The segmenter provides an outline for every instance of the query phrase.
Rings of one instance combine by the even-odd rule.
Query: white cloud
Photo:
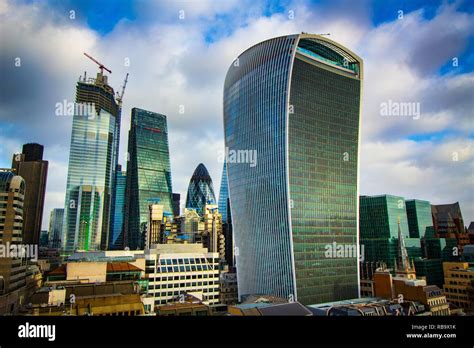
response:
[[[416,142],[403,139],[412,134],[443,131],[451,127],[465,134],[472,130],[472,98],[468,94],[474,83],[474,74],[436,76],[436,68],[455,55],[461,54],[468,37],[472,35],[472,16],[457,12],[454,4],[443,6],[433,19],[425,20],[420,11],[405,15],[404,20],[395,20],[372,29],[367,8],[362,5],[348,12],[345,4],[319,5],[290,1],[282,13],[265,17],[261,2],[210,1],[155,3],[138,3],[137,12],[144,20],[122,20],[113,31],[102,37],[78,22],[62,17],[44,5],[31,4],[18,6],[2,1],[0,5],[0,30],[8,40],[2,44],[1,56],[9,62],[19,51],[25,64],[24,76],[18,76],[16,70],[8,70],[10,94],[24,101],[26,92],[30,103],[3,105],[0,109],[0,119],[17,125],[18,131],[9,130],[0,140],[9,145],[0,149],[0,162],[8,166],[13,147],[19,149],[21,143],[35,141],[46,144],[45,158],[51,161],[45,216],[49,216],[49,209],[63,206],[71,120],[54,118],[50,112],[54,103],[74,96],[74,84],[82,71],[95,72],[97,67],[81,54],[87,51],[112,69],[111,84],[118,90],[126,73],[131,73],[125,94],[122,124],[120,162],[124,164],[131,108],[138,107],[167,115],[174,191],[181,193],[184,202],[189,179],[198,163],[203,162],[211,173],[216,194],[219,190],[222,166],[216,158],[223,147],[222,97],[225,74],[232,61],[245,49],[263,40],[276,36],[302,32],[331,33],[331,38],[345,45],[364,58],[365,70],[362,141],[361,192],[369,194],[391,193],[443,203],[459,200],[467,221],[474,218],[473,201],[468,194],[472,184],[472,141],[465,136],[457,140],[447,139],[436,142]],[[389,100],[421,102],[422,115],[418,121],[408,118],[384,118],[380,116],[380,102]],[[218,26],[224,33],[209,41],[206,36],[211,26]],[[462,160],[455,163],[450,159],[453,151],[458,151]],[[21,89],[28,78],[32,86],[25,92]],[[183,21],[178,18],[180,8],[187,15]],[[183,104],[186,112],[179,114],[179,106]],[[288,17],[289,10],[294,11],[294,20]],[[36,127],[26,134],[25,130],[32,125]],[[128,58],[131,66],[123,65]],[[47,217],[42,226],[47,226]]]

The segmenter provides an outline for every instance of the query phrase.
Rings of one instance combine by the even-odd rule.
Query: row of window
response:
[[[203,281],[205,282],[199,281],[201,282],[178,283],[169,283],[154,285],[150,285],[149,288],[151,290],[157,289],[176,288],[180,288],[202,286],[207,286],[216,285],[220,283],[217,281]]]

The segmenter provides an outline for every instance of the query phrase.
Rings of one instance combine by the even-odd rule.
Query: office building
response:
[[[220,278],[220,303],[227,305],[235,305],[238,301],[238,297],[237,278],[236,273],[232,272],[222,272]]]
[[[408,222],[409,234],[410,238],[434,237],[434,231],[432,218],[431,213],[431,206],[430,202],[426,201],[413,199],[413,200],[405,200],[407,218]]]
[[[194,296],[207,305],[219,304],[219,254],[210,252],[200,244],[156,244],[153,249],[145,250],[146,266],[146,273],[149,283],[149,288],[148,293],[154,300],[156,306],[162,305],[170,302],[174,302],[182,296],[183,298],[187,294]]]
[[[216,252],[219,254],[220,262],[225,262],[225,237],[223,233],[222,226],[222,216],[218,210],[218,206],[214,204],[215,205],[205,205],[203,209],[203,213],[204,231],[200,235],[200,240],[205,248],[207,248],[209,252]]]
[[[466,232],[467,232],[469,240],[469,244],[474,244],[474,222],[472,221],[471,221],[468,228]]]
[[[210,307],[202,302],[199,298],[188,294],[183,294],[183,295],[165,304],[156,307],[156,314],[159,316],[208,316],[212,315]]]
[[[173,204],[173,216],[180,216],[181,212],[180,207],[180,194],[178,193],[174,193],[172,194]]]
[[[228,189],[227,168],[226,162],[224,161],[220,190],[219,195],[218,207],[220,212],[222,216],[222,232],[224,236],[225,242],[225,257],[227,265],[233,270],[235,265],[234,258],[234,244],[232,232],[232,221],[230,205],[230,201]]]
[[[164,213],[163,205],[157,204],[150,204],[149,207],[148,221],[146,226],[145,239],[145,249],[153,248],[155,244],[181,243],[182,241],[178,235],[178,227],[170,213]]]
[[[128,147],[129,161],[127,165],[127,176],[125,222],[125,245],[133,249],[143,249],[145,242],[144,230],[148,221],[148,205],[153,204],[161,204],[165,213],[173,214],[172,188],[167,123],[167,116],[133,107],[131,117],[131,127],[129,132]]]
[[[21,176],[15,175],[11,170],[2,170],[0,173],[0,244],[2,247],[2,254],[0,258],[0,305],[0,314],[11,313],[16,312],[18,305],[18,301],[8,301],[8,299],[3,299],[3,296],[14,292],[20,289],[26,285],[26,255],[22,255],[19,248],[23,243],[23,209],[25,194],[25,182]]]
[[[115,188],[113,198],[113,217],[111,227],[111,231],[109,239],[109,244],[108,248],[111,250],[119,250],[124,248],[124,213],[125,203],[126,181],[126,172],[122,170],[122,166],[118,164],[115,176]]]
[[[399,235],[403,236],[404,242],[410,261],[423,256],[423,252],[420,238],[410,238],[406,206],[404,197],[389,195],[379,195],[377,196],[360,196],[360,242],[364,247],[364,260],[370,262],[385,262],[388,268],[395,269],[398,252]]]
[[[204,215],[203,214],[203,210],[205,205],[212,205],[217,204],[214,191],[213,186],[212,180],[206,168],[201,162],[195,170],[191,178],[189,183],[186,201],[186,208],[191,209],[195,209],[200,216]]]
[[[471,312],[474,305],[473,299],[469,297],[469,287],[474,283],[474,267],[469,266],[469,263],[465,262],[443,262],[444,282],[444,291],[448,302],[454,304],[456,307],[461,308],[467,313]]]
[[[274,38],[261,42],[243,52],[227,71],[224,88],[224,123],[228,185],[230,196],[236,257],[239,296],[254,294],[270,294],[299,301],[305,305],[358,297],[358,256],[338,259],[325,257],[325,247],[333,242],[358,248],[358,162],[360,114],[363,73],[362,60],[348,49],[325,37],[305,33]]]
[[[113,183],[117,162],[119,136],[118,132],[120,121],[120,108],[116,101],[113,88],[108,85],[107,77],[100,71],[95,79],[80,78],[76,87],[76,107],[72,122],[72,129],[66,193],[62,245],[66,254],[70,254],[75,250],[103,250],[107,249],[111,217],[110,217],[113,189]],[[87,113],[79,111],[81,106],[93,105],[93,109]]]
[[[230,214],[230,211],[228,211],[228,203],[229,195],[228,188],[227,169],[226,162],[224,162],[223,167],[220,189],[219,194],[218,207],[220,212],[222,216],[222,220],[223,224],[227,223],[227,218],[229,212]]]
[[[37,290],[30,300],[29,315],[92,315],[96,316],[107,315],[131,316],[144,314],[144,307],[143,298],[146,294],[146,286],[147,282],[144,278],[145,257],[137,257],[130,252],[121,251],[121,253],[101,252],[97,253],[91,252],[74,253],[68,258],[67,262],[47,273],[44,287]],[[76,301],[70,302],[72,293]]]
[[[49,234],[48,243],[50,248],[60,248],[62,244],[61,245],[61,240],[63,228],[64,214],[64,208],[55,208],[50,212],[49,229]]]
[[[23,145],[22,153],[13,155],[12,167],[15,173],[23,178],[25,182],[25,194],[23,212],[23,221],[24,225],[23,232],[23,242],[26,244],[39,244],[41,230],[48,169],[48,161],[43,161],[43,145],[32,143]]]
[[[437,237],[444,238],[456,238],[459,250],[459,254],[462,254],[464,246],[470,243],[469,236],[465,228],[463,219],[459,203],[457,202],[452,204],[436,205],[432,205],[432,216],[434,229]]]

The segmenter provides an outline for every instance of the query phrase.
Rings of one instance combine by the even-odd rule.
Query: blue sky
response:
[[[76,78],[86,70],[91,77],[97,67],[83,56],[81,52],[88,52],[113,70],[109,80],[115,89],[119,89],[126,73],[131,73],[125,95],[122,125],[120,162],[124,162],[131,107],[139,107],[168,115],[173,187],[184,199],[189,179],[198,163],[203,162],[208,168],[218,192],[222,165],[217,159],[223,146],[222,115],[222,88],[227,68],[241,52],[255,43],[275,36],[302,32],[331,33],[330,37],[351,49],[364,59],[365,75],[362,121],[361,164],[361,194],[387,193],[428,200],[438,204],[460,201],[466,223],[474,219],[474,171],[473,160],[474,130],[474,1],[447,1],[396,0],[380,1],[349,0],[323,1],[197,0],[190,1],[72,0],[32,1],[28,0],[0,0],[0,68],[5,81],[0,87],[0,167],[9,167],[12,153],[20,151],[22,143],[37,142],[45,145],[45,158],[51,162],[43,226],[47,226],[50,209],[63,206],[66,181],[71,119],[54,116],[54,103],[73,99]],[[421,119],[380,117],[380,106],[390,100],[397,102],[415,102],[421,105]],[[23,65],[16,69],[12,63],[18,56]],[[184,115],[178,112],[180,106],[186,106]],[[75,19],[70,19],[70,11],[74,11]]]

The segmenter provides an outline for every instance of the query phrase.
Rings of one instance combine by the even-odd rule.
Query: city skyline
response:
[[[71,328],[80,316],[115,322],[116,332],[153,332],[147,324],[157,316],[172,342],[185,342],[180,328],[164,317],[191,316],[198,327],[209,316],[222,318],[205,325],[211,336],[201,339],[208,344],[225,342],[233,335],[226,320],[236,317],[285,316],[302,329],[303,320],[322,328],[321,343],[327,337],[324,317],[407,316],[392,326],[390,335],[380,335],[381,328],[356,320],[330,343],[402,341],[461,343],[472,337],[463,321],[474,315],[474,7],[471,0],[339,0],[0,0],[0,116],[0,316],[10,316],[4,326],[17,344],[29,339],[76,343],[97,336],[101,343],[129,342],[128,336],[96,334],[104,326],[92,325],[88,334],[71,340]],[[258,334],[259,328],[250,318],[234,328],[242,342]],[[277,320],[271,323],[280,343],[287,336]],[[67,327],[52,317],[70,317]],[[423,316],[426,323],[416,323],[414,316]],[[147,335],[129,341],[145,343]],[[443,316],[442,323],[428,319]]]
[[[130,71],[130,80],[124,100],[119,163],[125,165],[126,142],[131,108],[138,107],[168,115],[170,134],[170,152],[174,191],[185,195],[189,178],[199,162],[205,163],[216,186],[221,184],[222,163],[217,158],[224,147],[223,138],[221,99],[225,70],[240,52],[256,43],[272,37],[300,32],[331,33],[330,38],[359,53],[366,63],[366,88],[363,99],[363,119],[361,154],[361,194],[392,194],[427,200],[435,204],[460,203],[466,224],[474,219],[474,211],[469,184],[472,180],[472,102],[468,91],[473,86],[473,8],[468,2],[424,5],[389,2],[383,11],[375,3],[363,2],[355,11],[339,11],[343,3],[282,2],[277,6],[260,3],[247,4],[246,11],[239,11],[235,2],[218,3],[208,2],[158,5],[146,2],[134,6],[125,1],[107,20],[89,15],[98,8],[73,2],[58,4],[3,1],[0,10],[2,31],[8,34],[1,57],[10,89],[2,89],[2,96],[29,95],[34,103],[22,103],[11,97],[0,110],[0,137],[4,145],[0,151],[0,167],[8,167],[13,153],[20,152],[22,143],[35,142],[45,145],[44,157],[50,164],[42,228],[48,228],[50,209],[62,207],[65,193],[69,142],[72,118],[55,116],[55,104],[73,100],[74,90],[72,86],[85,69],[93,77],[97,68],[81,54],[88,51],[113,70],[109,83],[118,91],[126,73]],[[421,118],[381,116],[381,104],[393,102],[421,102]],[[32,24],[31,11],[37,11],[49,25],[34,33],[29,25],[13,33],[8,26],[10,18]],[[31,80],[51,80],[51,88],[41,92],[30,83],[21,94],[19,89],[26,77]],[[58,40],[45,43],[41,49],[32,40],[57,33]],[[445,49],[432,56],[429,51],[441,41]],[[384,79],[374,75],[374,68],[383,68]],[[193,141],[193,151],[186,151],[182,144]],[[13,65],[16,57],[22,58],[20,68]],[[395,48],[387,56],[386,51],[390,45]],[[226,23],[231,13],[237,18]],[[53,61],[56,67],[54,71],[48,68]],[[447,27],[452,22],[458,23],[455,28]],[[190,36],[189,28],[197,29]],[[402,40],[408,33],[411,40]],[[13,118],[20,113],[24,118]],[[20,47],[19,42],[30,43]]]

